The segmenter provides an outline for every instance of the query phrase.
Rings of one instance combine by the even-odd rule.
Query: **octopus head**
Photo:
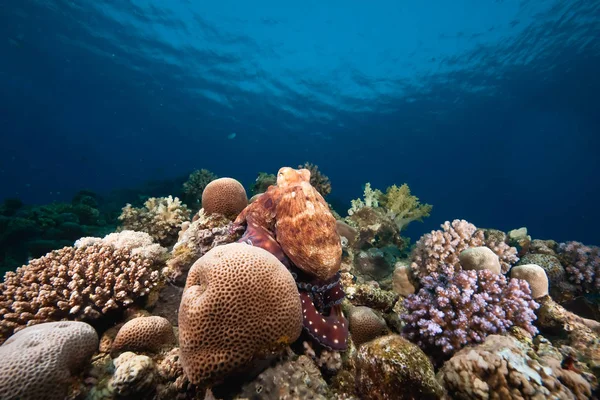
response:
[[[298,170],[288,167],[283,167],[279,169],[277,176],[277,187],[283,188],[297,185],[303,182],[310,182],[310,171],[307,169],[298,169]]]

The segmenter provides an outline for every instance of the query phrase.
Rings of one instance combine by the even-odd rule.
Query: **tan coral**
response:
[[[122,398],[141,398],[153,390],[153,383],[155,382],[157,375],[156,367],[153,361],[150,357],[129,352],[125,352],[114,360],[115,370],[110,385],[116,395]]]
[[[526,264],[513,267],[510,272],[511,278],[522,279],[527,281],[530,287],[532,294],[532,298],[535,299],[548,295],[549,291],[549,285],[548,278],[544,269],[538,265],[532,264]]]
[[[245,366],[254,358],[269,354],[297,340],[302,328],[302,311],[299,294],[293,276],[272,254],[260,248],[241,243],[233,243],[213,248],[195,263],[189,272],[179,311],[179,335],[182,366],[191,383],[214,382]]]
[[[60,321],[41,324],[29,327],[18,332],[8,339],[0,348],[0,400],[62,400],[66,397],[72,374],[76,374],[79,369],[83,367],[97,349],[98,343],[98,336],[94,329],[86,323],[69,321]]]
[[[112,352],[125,351],[150,351],[155,352],[165,345],[175,343],[175,338],[172,327],[168,319],[158,316],[151,316],[147,317],[141,317],[133,319],[124,324],[118,332],[112,345]]]
[[[237,216],[248,204],[248,200],[246,192],[240,182],[232,178],[219,178],[210,182],[205,188],[202,194],[202,206],[205,212],[210,215],[215,213],[224,215],[230,218]]]
[[[119,218],[121,225],[120,229],[146,232],[162,245],[167,246],[174,244],[178,238],[178,233],[182,226],[190,217],[190,210],[176,197],[169,196],[158,198],[150,198],[144,203],[144,207],[138,208],[132,207],[130,203],[124,207]]]
[[[489,335],[482,344],[462,349],[446,362],[439,373],[438,378],[446,387],[451,398],[477,399],[587,399],[591,394],[591,389],[589,383],[582,380],[564,380],[558,378],[571,377],[554,362],[549,367],[543,359],[531,358],[529,354],[533,353],[532,349],[510,336]],[[578,388],[569,385],[584,385]]]
[[[66,247],[47,254],[12,272],[7,272],[4,282],[0,284],[0,342],[13,332],[27,325],[64,319],[83,320],[94,320],[113,310],[124,309],[139,299],[149,295],[162,282],[159,270],[163,265],[164,248],[152,243],[152,239],[147,234],[125,231],[117,234],[108,235],[105,239],[87,238],[77,242],[75,247]]]
[[[352,334],[352,339],[357,347],[389,332],[385,320],[372,309],[365,306],[359,306],[351,308],[348,316],[350,333]]]

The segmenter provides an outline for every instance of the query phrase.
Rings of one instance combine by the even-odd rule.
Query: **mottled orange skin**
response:
[[[319,279],[326,280],[334,276],[340,267],[342,251],[340,239],[336,229],[336,221],[323,198],[310,183],[310,172],[306,169],[297,170],[287,167],[279,169],[277,177],[277,185],[269,187],[267,191],[254,202],[249,205],[240,213],[235,222],[239,224],[250,222],[274,233],[275,238],[289,259],[300,269]]]

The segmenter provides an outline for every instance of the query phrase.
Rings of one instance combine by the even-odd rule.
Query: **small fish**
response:
[[[232,139],[233,139],[238,135],[234,132],[232,133],[231,133],[226,137],[231,140]]]

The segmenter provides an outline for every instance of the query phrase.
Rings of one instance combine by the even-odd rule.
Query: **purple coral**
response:
[[[477,229],[475,225],[464,220],[455,219],[451,222],[447,221],[441,225],[442,229],[423,235],[417,242],[412,257],[411,269],[418,278],[440,273],[450,275],[462,269],[459,258],[460,253],[467,248],[485,246],[491,249],[499,258],[502,273],[506,273],[518,260],[516,249],[497,239],[493,236],[485,237],[484,231]]]
[[[529,286],[526,281],[518,279],[510,279],[487,270],[478,271],[462,271],[450,276],[439,275],[437,279],[433,276],[423,277],[421,290],[417,294],[411,295],[403,302],[408,312],[400,317],[406,323],[403,335],[425,349],[441,350],[443,354],[450,354],[469,344],[482,342],[488,334],[500,334],[513,326],[519,326],[533,335],[538,331],[532,324],[536,317],[534,312],[539,306],[531,297]]]
[[[587,246],[579,242],[573,241],[559,244],[558,252],[560,260],[564,266],[570,281],[580,286],[580,289],[587,292],[600,290],[600,247],[592,246]]]

